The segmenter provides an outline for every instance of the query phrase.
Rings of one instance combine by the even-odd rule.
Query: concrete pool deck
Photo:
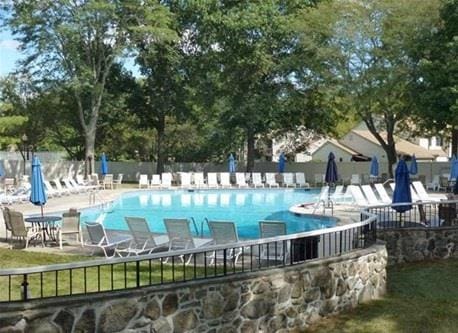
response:
[[[136,184],[124,184],[120,188],[112,190],[100,190],[92,194],[89,192],[58,197],[49,198],[44,208],[45,214],[60,213],[66,211],[70,208],[82,209],[110,202],[114,200],[122,194],[131,191],[148,191],[147,189],[139,190]],[[91,255],[92,249],[86,247],[82,248],[75,240],[73,236],[65,240],[62,251],[56,244],[52,243],[45,247],[39,245],[35,246],[31,246],[25,251],[63,254],[83,254]],[[355,206],[347,205],[334,205],[334,217],[339,218],[338,225],[343,225],[359,221],[360,215],[360,208]],[[40,214],[40,207],[32,205],[28,201],[20,204],[7,205],[13,209],[22,212],[24,216]],[[9,244],[5,238],[5,225],[2,214],[0,214],[0,248],[8,248]],[[331,210],[326,208],[325,213],[326,216],[331,216]],[[316,211],[317,216],[323,213],[322,208]],[[95,197],[95,204],[91,202],[93,194]],[[176,189],[183,189],[178,187]]]

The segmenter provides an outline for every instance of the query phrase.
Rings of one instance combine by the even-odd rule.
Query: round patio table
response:
[[[62,219],[62,217],[58,216],[45,215],[43,216],[28,217],[24,219],[25,222],[32,223],[32,225],[36,224],[42,230],[43,244],[45,244],[46,240],[46,234],[48,234],[50,239],[54,241],[56,240],[55,237],[52,232],[55,226],[55,222],[56,222]]]

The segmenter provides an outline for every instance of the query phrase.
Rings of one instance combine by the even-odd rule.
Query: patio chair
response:
[[[210,230],[211,236],[213,240],[215,245],[234,244],[235,247],[227,249],[226,252],[222,250],[212,252],[208,257],[210,258],[210,265],[219,260],[230,260],[236,266],[239,257],[242,253],[242,249],[235,244],[239,242],[239,240],[236,227],[234,222],[228,221],[209,221],[208,226]]]
[[[279,241],[277,242],[270,242],[266,244],[261,245],[261,250],[259,256],[260,260],[276,261],[280,261],[285,262],[288,255],[288,245],[283,241]],[[286,225],[284,222],[276,221],[259,221],[260,238],[265,238],[278,237],[276,236],[286,235]]]
[[[186,249],[190,249],[202,247],[209,244],[213,241],[212,239],[194,238],[192,235],[189,225],[190,221],[187,219],[164,219],[165,224],[169,241],[169,251]],[[192,256],[193,255],[189,255],[186,261],[183,255],[179,257],[186,265],[190,263]]]
[[[432,181],[426,184],[426,188],[427,190],[429,189],[434,191],[438,191],[439,190],[441,186],[440,185],[440,175],[434,175]]]
[[[139,188],[140,190],[143,186],[144,187],[148,188],[149,186],[148,175],[146,174],[140,174],[139,179]]]
[[[161,188],[170,188],[172,185],[172,174],[167,172],[161,174]]]
[[[80,221],[80,212],[76,212],[75,210],[71,210],[68,212],[63,213],[62,217],[62,221],[60,226],[57,230],[57,236],[59,240],[59,246],[61,250],[63,247],[63,235],[76,235],[76,240],[80,242],[82,247],[84,245],[81,228]]]
[[[296,183],[294,181],[294,177],[293,173],[283,173],[283,185],[286,187],[296,187]]]
[[[361,185],[361,178],[359,174],[352,174],[351,176],[350,185]]]
[[[220,186],[224,188],[228,188],[232,187],[232,185],[230,181],[230,173],[226,172],[221,172],[220,175]]]
[[[279,185],[275,178],[275,173],[265,173],[265,185],[271,188],[274,187],[279,187]]]
[[[217,188],[219,187],[217,177],[217,173],[211,172],[210,171],[207,175],[207,186],[210,188]]]
[[[264,183],[262,181],[261,173],[252,173],[252,184],[255,188],[258,187],[265,187]]]
[[[249,186],[246,181],[245,177],[245,173],[241,173],[237,172],[236,174],[235,172],[236,179],[236,183],[237,187],[241,188],[242,187],[249,187]]]
[[[296,181],[296,185],[299,187],[309,188],[310,186],[311,185],[307,182],[306,181],[305,174],[302,172],[297,172],[295,175]]]
[[[41,239],[42,244],[44,247],[41,230],[38,228],[30,227],[26,227],[24,220],[23,214],[21,212],[10,210],[8,215],[10,220],[11,230],[11,241],[10,246],[12,247],[13,238],[16,238],[20,240],[25,240],[25,248],[27,248],[31,240],[36,240]]]
[[[12,227],[11,228],[10,215],[9,213],[10,211],[8,207],[3,207],[2,212],[5,225],[5,239],[8,240],[8,233],[11,233]]]
[[[204,178],[204,176],[203,172],[195,172],[197,173],[193,173],[194,185],[194,186],[198,188],[202,188],[206,186]]]
[[[153,174],[151,179],[150,186],[152,188],[156,187],[159,188],[160,188],[161,184],[160,174]],[[146,174],[145,176],[147,176]]]
[[[114,185],[113,184],[114,180],[113,179],[113,174],[105,174],[102,181],[102,185],[103,189],[107,189],[109,187],[111,189],[113,189]]]
[[[4,189],[5,193],[9,193],[13,191],[14,191],[15,187],[15,178],[5,178],[3,181]]]
[[[169,243],[169,239],[167,235],[154,236],[149,227],[147,222],[145,218],[139,217],[124,217],[127,224],[133,239],[129,247],[125,249],[117,250],[117,254],[121,256],[125,256],[146,254],[150,254],[155,250],[161,248],[168,247]]]
[[[92,247],[95,251],[97,248],[102,250],[106,258],[110,258],[115,256],[117,251],[119,247],[123,245],[124,248],[127,248],[132,240],[132,236],[122,235],[115,235],[111,233],[107,233],[103,225],[99,223],[93,222],[86,222],[86,227],[88,234],[89,238],[84,244],[84,246]],[[113,251],[113,255],[109,255],[109,251]]]
[[[123,174],[121,173],[119,173],[116,179],[113,180],[113,187],[116,188],[120,185],[122,184],[123,176]]]
[[[325,175],[323,174],[314,174],[314,186],[320,186],[324,184],[325,184]]]

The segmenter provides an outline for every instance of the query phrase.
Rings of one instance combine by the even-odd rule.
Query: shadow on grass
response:
[[[308,332],[379,333],[413,332],[442,333],[458,332],[458,260],[452,259],[441,261],[406,264],[389,267],[387,273],[388,293],[383,299],[361,305],[353,311],[321,321],[309,329]]]

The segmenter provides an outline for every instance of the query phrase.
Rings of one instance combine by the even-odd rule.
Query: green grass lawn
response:
[[[95,267],[83,268],[54,272],[37,273],[28,275],[29,291],[30,298],[48,297],[132,288],[137,286],[136,262],[131,263],[111,264]],[[175,264],[172,269],[171,261],[162,264],[159,260],[150,261],[146,260],[141,261],[139,267],[139,285],[141,286],[215,276],[223,274],[222,267],[211,267],[206,270],[202,267],[184,266],[179,258],[175,258]],[[35,253],[17,250],[0,249],[0,268],[13,268],[91,260],[95,257]],[[21,290],[22,276],[0,276],[0,301],[21,300]]]
[[[362,305],[351,312],[320,321],[317,325],[311,328],[309,332],[344,333],[348,332],[357,333],[395,333],[399,332],[426,333],[445,333],[458,332],[458,260],[446,260],[441,261],[406,264],[388,268],[388,293],[383,299]]]

